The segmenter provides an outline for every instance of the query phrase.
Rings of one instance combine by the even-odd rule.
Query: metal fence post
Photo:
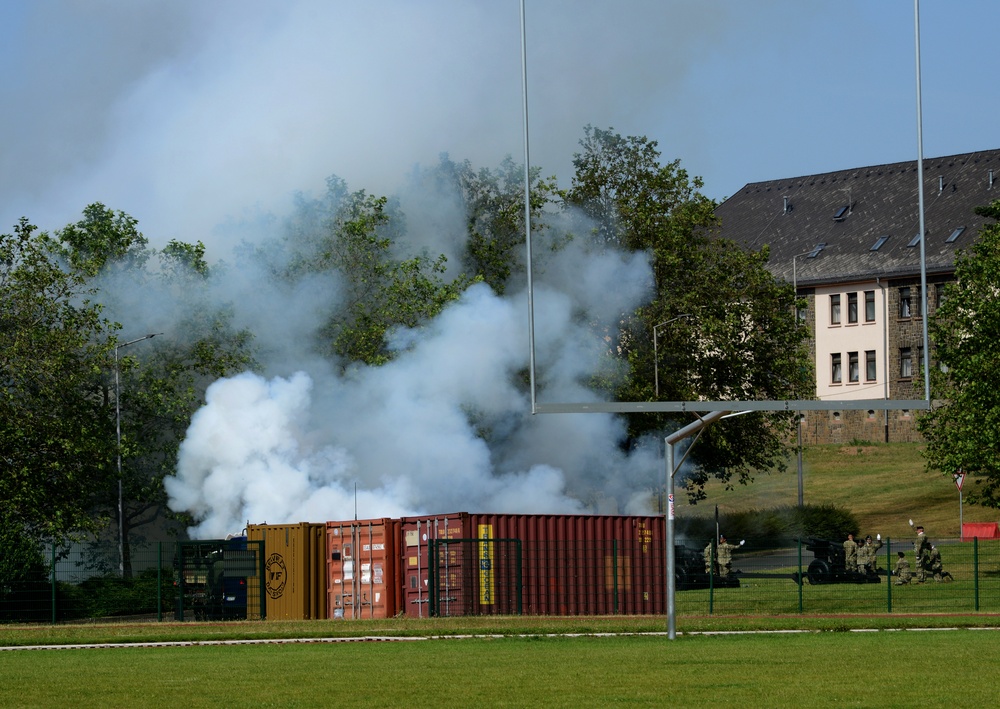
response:
[[[163,583],[162,575],[163,571],[162,556],[162,549],[163,541],[158,541],[157,546],[157,621],[162,623],[162,581]]]
[[[973,537],[973,564],[974,586],[975,609],[978,613],[980,609],[979,580],[979,570],[978,537]]]
[[[613,609],[615,614],[619,613],[618,600],[618,540],[612,540],[612,552],[614,581],[613,582]]]
[[[709,615],[712,615],[714,611],[714,572],[717,560],[717,553],[716,538],[713,538],[711,546],[709,569]]]
[[[800,536],[798,540],[798,586],[798,609],[800,614],[804,612],[803,603],[803,586],[805,580],[802,573],[802,540]]]
[[[892,613],[892,589],[893,583],[891,561],[891,549],[892,547],[891,538],[887,538],[885,548],[886,548],[887,594],[887,613]]]
[[[427,543],[428,555],[428,570],[427,574],[428,582],[428,617],[437,617],[440,613],[438,607],[439,593],[437,587],[437,578],[438,562],[437,558],[438,550],[438,546],[443,540],[429,538]],[[446,548],[445,555],[448,553]]]
[[[523,586],[522,581],[523,577],[522,554],[522,540],[515,540],[516,556],[516,565],[517,571],[515,579],[517,591],[517,615],[523,615]]]
[[[56,570],[56,561],[55,542],[54,539],[51,543],[51,623],[55,624],[57,620],[57,593]]]

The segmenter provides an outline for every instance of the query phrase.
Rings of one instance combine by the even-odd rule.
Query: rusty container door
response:
[[[399,522],[391,519],[373,519],[360,521],[326,522],[326,535],[328,587],[327,609],[329,617],[353,619],[370,618],[382,619],[395,616],[397,612],[397,570],[396,539]]]
[[[489,535],[498,540],[512,539],[520,540],[521,555],[520,570],[522,613],[540,615],[656,614],[665,612],[665,587],[664,519],[653,516],[472,514],[467,525],[481,537]]]
[[[399,520],[400,560],[399,574],[400,596],[403,602],[402,612],[411,617],[428,617],[432,605],[436,606],[442,615],[456,614],[452,605],[466,591],[462,580],[468,575],[462,573],[462,567],[465,562],[457,547],[447,545],[436,554],[435,565],[436,591],[433,605],[431,601],[430,542],[450,540],[473,539],[475,535],[469,526],[469,516],[466,512],[416,517],[404,517]]]
[[[266,615],[268,619],[282,619],[295,620],[322,619],[327,617],[326,588],[326,551],[325,524],[299,523],[286,525],[249,525],[247,529],[249,540],[262,540],[264,544],[264,572]]]

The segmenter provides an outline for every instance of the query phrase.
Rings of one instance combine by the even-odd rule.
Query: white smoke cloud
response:
[[[283,523],[459,511],[535,513],[594,511],[598,497],[616,508],[657,472],[635,467],[649,463],[641,455],[626,457],[618,447],[625,430],[621,421],[612,415],[532,416],[526,391],[517,383],[528,363],[526,293],[502,299],[483,284],[474,286],[424,328],[399,333],[396,341],[406,346],[391,363],[375,368],[360,365],[339,376],[324,368],[268,379],[248,373],[215,382],[208,390],[205,406],[196,413],[181,448],[176,476],[165,480],[172,510],[190,512],[199,523],[191,532],[196,537],[214,537],[241,530],[247,522]],[[541,283],[534,294],[539,331],[537,363],[547,396],[566,401],[594,401],[594,395],[581,381],[598,367],[605,344],[575,316],[590,303],[612,301],[610,284],[594,279],[597,294],[579,288],[571,295]],[[582,271],[648,284],[647,259],[579,254]],[[641,287],[627,289],[620,307],[631,307],[646,291]],[[610,259],[616,264],[603,270],[591,262]]]

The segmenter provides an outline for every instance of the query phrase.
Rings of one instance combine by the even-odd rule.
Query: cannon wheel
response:
[[[807,571],[807,578],[810,584],[813,585],[828,583],[831,576],[831,568],[828,562],[822,559],[815,559],[809,565]]]

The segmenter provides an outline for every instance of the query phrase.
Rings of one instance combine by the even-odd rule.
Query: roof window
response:
[[[946,243],[954,243],[960,236],[966,228],[965,226],[960,226],[954,230],[946,240]]]
[[[806,258],[816,258],[819,254],[825,247],[827,243],[820,243],[806,255]]]
[[[920,243],[921,239],[921,236],[918,232],[910,241],[907,245],[909,247],[913,247]]]
[[[876,241],[871,248],[870,251],[878,251],[886,242],[889,238],[889,235],[881,235]]]
[[[843,221],[849,213],[850,209],[850,205],[845,205],[838,208],[833,217],[834,221]]]

